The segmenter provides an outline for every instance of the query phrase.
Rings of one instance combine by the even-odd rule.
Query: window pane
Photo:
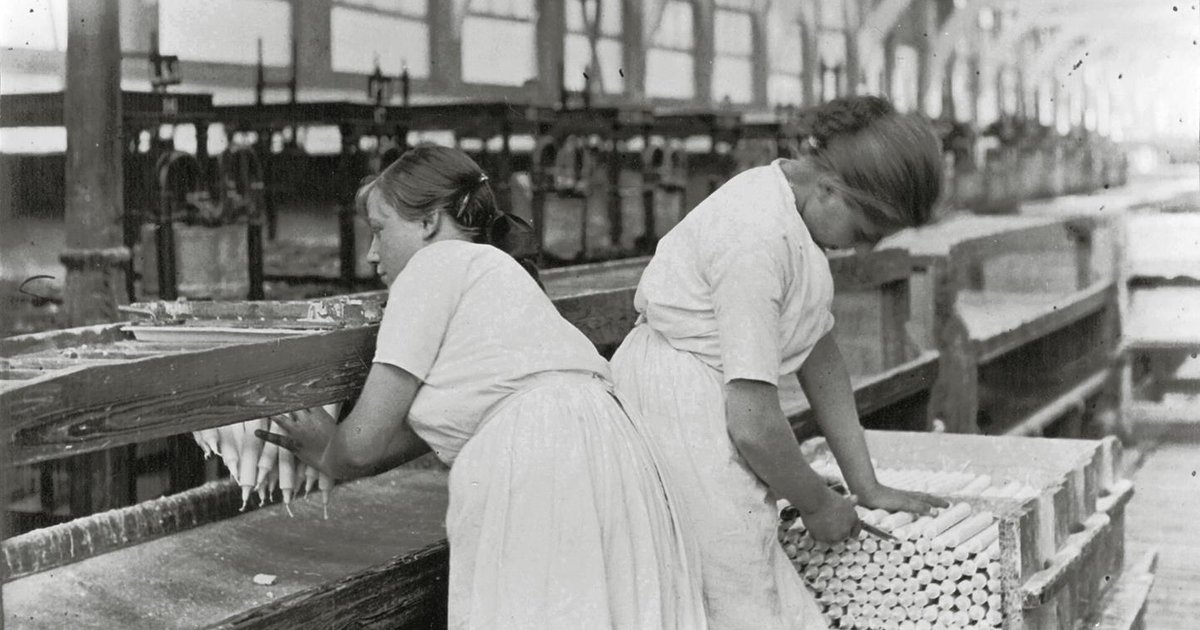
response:
[[[67,11],[66,0],[3,0],[0,4],[0,46],[7,48],[21,48],[66,51]]]
[[[690,53],[657,49],[649,49],[646,55],[646,92],[648,96],[670,98],[692,98],[694,93],[693,59]]]
[[[768,78],[767,93],[770,105],[798,105],[802,103],[802,83],[798,76],[779,74],[773,74]]]
[[[753,45],[752,40],[753,36],[752,21],[750,15],[746,13],[725,11],[717,11],[714,17],[715,51],[719,54],[729,54],[747,56],[752,55]]]
[[[799,74],[803,67],[803,46],[801,34],[801,30],[797,24],[788,21],[778,20],[768,20],[769,61],[771,69],[787,74]]]
[[[845,27],[843,0],[820,0],[820,11],[819,20],[822,27],[829,28],[841,29]]]
[[[713,101],[720,102],[727,98],[734,103],[746,103],[751,101],[753,97],[752,81],[753,73],[752,61],[740,58],[718,57],[713,62],[712,91]]]
[[[281,0],[208,0],[202,3],[191,0],[159,0],[160,48],[164,54],[173,54],[187,60],[248,64],[257,63],[257,39],[262,38],[264,64],[270,66],[286,66],[290,64],[291,11],[289,3]]]
[[[693,34],[694,28],[692,10],[692,5],[688,2],[677,0],[670,0],[664,11],[662,22],[653,39],[653,45],[665,48],[671,48],[681,50],[691,50],[693,46]]]
[[[464,81],[476,83],[517,86],[536,78],[535,49],[535,29],[533,23],[469,16],[464,22],[462,43],[462,72]]]
[[[567,34],[564,44],[564,55],[565,81],[567,89],[577,91],[582,89],[584,84],[583,73],[587,67],[591,58],[589,43],[585,36],[578,34]],[[604,91],[611,94],[624,92],[624,81],[619,72],[623,63],[621,42],[610,38],[602,38],[597,43],[597,50],[600,60],[600,66],[603,79]],[[597,88],[596,77],[592,76],[592,89]]]
[[[66,127],[20,127],[0,129],[0,153],[29,154],[65,153],[66,149]]]
[[[429,49],[427,26],[422,22],[401,18],[392,18],[373,13],[338,7],[334,7],[331,12],[331,66],[334,71],[368,74],[374,71],[377,59],[383,73],[390,76],[398,76],[406,63],[412,77],[426,77],[429,72]]]
[[[605,35],[617,37],[622,34],[621,7],[620,0],[602,0],[601,33]],[[569,32],[584,33],[585,4],[577,0],[563,0],[566,4],[567,28]],[[589,20],[594,13],[597,0],[586,0],[586,15]]]
[[[823,32],[818,39],[818,45],[819,59],[827,66],[836,66],[844,63],[846,55],[846,40],[844,34],[840,32]]]

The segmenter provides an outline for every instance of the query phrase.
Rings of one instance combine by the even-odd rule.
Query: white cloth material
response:
[[[678,501],[636,414],[627,414],[612,392],[606,363],[582,334],[564,320],[526,272],[507,255],[490,246],[452,241],[435,243],[419,251],[393,283],[379,335],[375,360],[401,367],[422,380],[408,417],[414,429],[451,467],[447,529],[450,545],[449,628],[456,629],[658,628],[680,630],[706,627],[697,551],[675,512]]]
[[[452,240],[436,242],[418,251],[392,284],[378,336],[374,361],[398,366],[423,381],[408,415],[414,429],[446,464],[452,464],[459,450],[472,435],[488,410],[510,395],[521,390],[528,379],[541,372],[567,370],[593,372],[609,377],[609,366],[581,332],[564,319],[526,271],[508,255],[492,246]]]
[[[673,508],[679,501],[666,492],[654,455],[632,419],[620,409],[605,382],[593,377],[587,384],[565,375],[512,397],[482,428],[463,450],[451,471],[447,528],[451,551],[449,628],[510,629],[696,629],[706,628],[698,556]]]
[[[777,162],[740,173],[706,199],[660,240],[655,254],[644,271],[635,296],[635,307],[652,328],[662,333],[672,347],[691,354],[723,373],[725,381],[748,378],[778,385],[779,377],[796,373],[816,341],[833,328],[832,302],[833,284],[828,262],[801,220],[791,190]]]
[[[612,365],[617,394],[645,418],[646,428],[663,455],[668,471],[677,482],[688,532],[696,537],[701,549],[705,602],[710,627],[717,630],[827,628],[817,605],[777,541],[778,512],[766,486],[754,475],[729,438],[724,406],[724,385],[735,378],[778,383],[780,376],[797,371],[817,341],[832,328],[832,280],[827,261],[800,220],[791,191],[777,163],[741,173],[702,203],[662,240],[639,285],[635,302],[641,320],[614,355]]]

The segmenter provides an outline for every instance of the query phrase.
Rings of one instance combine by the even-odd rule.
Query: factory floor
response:
[[[1131,473],[1136,492],[1126,509],[1126,565],[1135,562],[1149,551],[1157,551],[1157,566],[1145,614],[1144,628],[1160,630],[1193,630],[1200,626],[1200,529],[1200,438],[1188,441],[1173,439],[1169,441],[1143,443],[1131,453],[1142,460]]]

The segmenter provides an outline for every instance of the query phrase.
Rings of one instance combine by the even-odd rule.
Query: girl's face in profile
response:
[[[405,219],[394,209],[389,207],[377,190],[372,190],[368,193],[367,204],[367,219],[372,235],[371,245],[367,255],[367,261],[376,266],[376,270],[385,284],[389,287],[415,253],[427,244],[432,233],[431,220],[410,221]]]
[[[843,196],[836,191],[818,184],[815,192],[806,201],[802,213],[802,217],[815,243],[823,249],[830,250],[854,249],[859,253],[870,251],[877,242],[899,230],[884,228],[876,225],[855,205],[846,201]]]

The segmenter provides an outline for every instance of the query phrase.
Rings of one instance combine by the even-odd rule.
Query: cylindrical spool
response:
[[[994,516],[989,512],[980,512],[961,522],[934,539],[934,544],[941,543],[949,547],[953,547],[982,532],[995,522]]]
[[[960,502],[952,505],[934,519],[921,533],[924,538],[935,539],[936,537],[970,516],[972,511],[970,504]]]

